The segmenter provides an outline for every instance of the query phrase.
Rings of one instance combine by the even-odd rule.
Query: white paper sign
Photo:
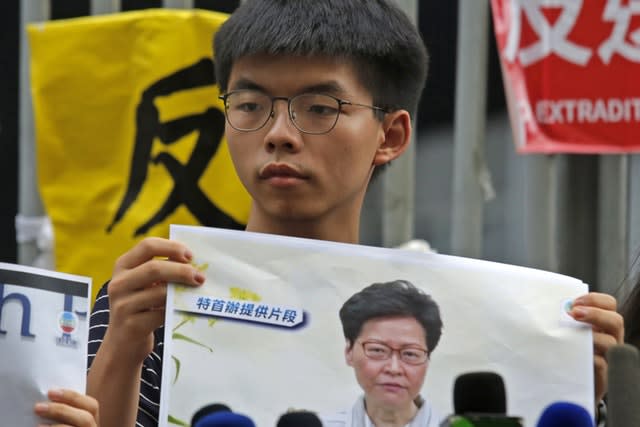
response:
[[[431,355],[422,394],[443,417],[453,412],[453,383],[460,373],[489,370],[501,375],[506,385],[508,414],[522,416],[527,426],[534,426],[544,407],[555,401],[571,401],[593,411],[593,362],[591,329],[566,315],[567,302],[588,291],[587,285],[576,279],[543,271],[458,257],[352,245],[201,227],[171,226],[171,238],[186,244],[195,254],[195,263],[207,277],[202,288],[170,287],[168,296],[160,426],[188,425],[193,414],[206,404],[223,403],[253,419],[258,427],[274,427],[279,416],[291,408],[312,410],[322,414],[348,409],[362,392],[351,368],[345,364],[345,341],[338,315],[339,308],[352,295],[372,283],[406,279],[432,296],[439,306],[444,325],[441,340]]]
[[[0,414],[2,426],[31,427],[44,422],[32,412],[35,402],[48,400],[46,394],[49,389],[66,388],[85,393],[86,375],[89,301],[91,278],[65,274],[29,267],[0,263]]]

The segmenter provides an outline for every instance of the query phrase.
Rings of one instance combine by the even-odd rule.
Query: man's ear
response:
[[[379,166],[387,163],[399,157],[409,146],[412,132],[410,114],[405,110],[398,110],[386,114],[383,121],[382,126],[383,137],[374,157],[374,166]]]
[[[353,366],[353,346],[347,338],[345,346],[345,360],[347,365],[349,366]]]

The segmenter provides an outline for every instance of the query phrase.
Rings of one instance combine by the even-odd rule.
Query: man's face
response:
[[[381,161],[376,158],[378,148],[385,140],[383,126],[370,108],[344,105],[334,128],[326,134],[316,135],[302,133],[292,123],[288,114],[286,100],[277,100],[274,106],[274,115],[262,129],[250,132],[239,131],[226,124],[226,134],[232,159],[241,180],[253,198],[254,202],[252,214],[278,221],[299,221],[313,225],[315,221],[334,223],[344,222],[359,217],[361,205],[373,165]],[[305,57],[253,55],[239,59],[232,67],[227,92],[242,89],[256,89],[270,96],[290,98],[303,93],[323,93],[356,103],[372,105],[372,97],[361,85],[351,64],[326,57]]]
[[[427,349],[424,329],[414,317],[385,317],[369,320],[363,325],[361,333],[352,345],[348,346],[345,353],[347,364],[353,367],[358,382],[364,391],[367,403],[379,409],[401,410],[410,407],[419,393],[424,381],[429,361],[417,365],[409,364],[401,360],[399,352],[395,350],[387,360],[376,360],[365,355],[363,343],[380,343],[394,349]]]

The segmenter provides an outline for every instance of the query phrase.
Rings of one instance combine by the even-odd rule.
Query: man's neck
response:
[[[260,215],[254,215],[252,211],[246,229],[248,231],[297,237],[356,244],[359,242],[359,219],[337,223],[330,221],[321,221],[315,220],[311,221],[287,219],[288,220],[273,220]]]

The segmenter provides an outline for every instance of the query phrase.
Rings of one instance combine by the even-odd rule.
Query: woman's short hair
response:
[[[371,284],[349,298],[343,305],[339,312],[340,319],[342,324],[344,335],[351,347],[360,334],[364,323],[372,319],[388,317],[414,317],[424,330],[429,355],[436,347],[441,335],[443,324],[440,315],[439,307],[431,297],[406,280],[395,280],[395,281]]]

